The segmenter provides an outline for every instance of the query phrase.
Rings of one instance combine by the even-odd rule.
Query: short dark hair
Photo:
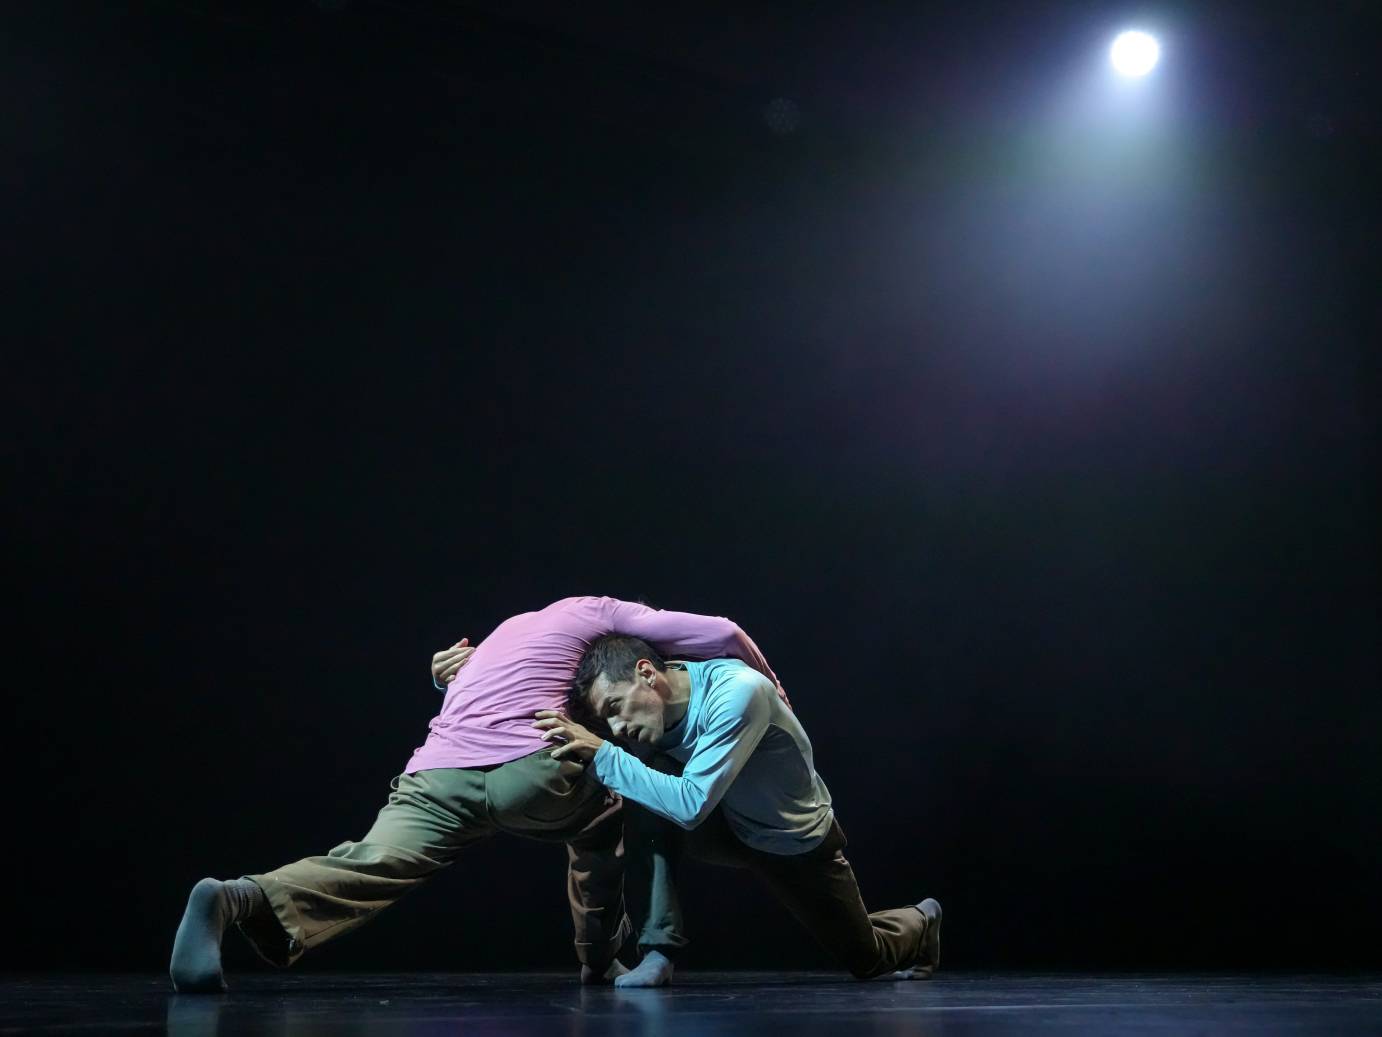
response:
[[[593,641],[583,656],[568,694],[567,711],[572,720],[597,730],[608,730],[603,719],[597,716],[590,703],[589,694],[594,683],[602,675],[613,681],[632,680],[638,660],[648,659],[658,671],[665,671],[666,665],[659,653],[645,641],[639,638],[625,635],[605,635]]]

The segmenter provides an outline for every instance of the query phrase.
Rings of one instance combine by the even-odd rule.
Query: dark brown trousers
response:
[[[912,966],[920,957],[928,920],[913,906],[868,913],[851,866],[843,852],[848,842],[838,822],[833,822],[823,842],[806,854],[780,855],[752,849],[737,839],[719,807],[701,826],[687,832],[627,799],[625,805],[626,895],[640,947],[668,952],[685,945],[684,924],[675,888],[682,856],[753,872],[809,933],[853,975],[863,980]]]

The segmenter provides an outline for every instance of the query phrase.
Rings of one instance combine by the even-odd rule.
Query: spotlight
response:
[[[1155,38],[1144,32],[1132,30],[1120,33],[1114,41],[1110,50],[1110,60],[1113,66],[1120,74],[1130,77],[1140,77],[1150,72],[1159,60],[1160,48]]]

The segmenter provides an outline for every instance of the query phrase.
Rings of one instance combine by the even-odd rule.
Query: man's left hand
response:
[[[550,742],[561,741],[565,742],[550,753],[553,759],[569,759],[588,764],[603,744],[603,740],[584,727],[571,720],[562,712],[550,710],[541,710],[534,715],[538,718],[532,726],[541,730],[543,739]]]
[[[434,654],[431,668],[434,685],[444,690],[460,669],[468,663],[477,648],[469,644],[468,638],[463,638],[454,645]]]

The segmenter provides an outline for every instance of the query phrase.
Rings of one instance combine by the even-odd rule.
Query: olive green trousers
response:
[[[273,912],[242,921],[240,928],[264,959],[279,966],[291,965],[303,952],[355,929],[451,864],[466,846],[497,832],[568,844],[568,888],[578,960],[601,973],[612,961],[630,930],[623,906],[622,803],[575,762],[553,760],[548,749],[514,761],[485,768],[425,770],[393,778],[390,797],[363,839],[341,843],[324,856],[309,857],[265,873],[245,876],[262,887]]]

